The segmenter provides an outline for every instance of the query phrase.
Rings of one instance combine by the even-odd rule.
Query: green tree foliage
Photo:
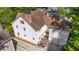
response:
[[[29,8],[21,7],[1,7],[0,10],[0,22],[2,25],[4,29],[5,30],[11,34],[11,35],[15,35],[13,33],[12,25],[12,21],[15,20],[16,15],[18,12],[27,13],[31,13],[29,12],[35,9],[36,8],[28,7]]]
[[[65,17],[69,17],[67,18],[72,17],[72,30],[70,34],[69,39],[66,45],[64,45],[63,50],[73,51],[78,50],[79,50],[79,8],[77,7],[72,7],[74,8],[69,7],[63,8],[65,7],[61,8],[58,8],[58,14],[59,16],[64,18]]]

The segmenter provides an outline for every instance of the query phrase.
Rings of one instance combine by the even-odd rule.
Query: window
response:
[[[20,20],[21,24],[24,24],[24,21]]]
[[[25,32],[26,30],[25,26],[24,28],[23,28]]]
[[[26,37],[26,34],[24,34],[24,37]]]
[[[31,38],[34,40],[35,40],[35,38]]]
[[[19,31],[18,34],[17,32],[18,36],[20,36]]]
[[[18,25],[16,25],[16,28],[18,28]]]

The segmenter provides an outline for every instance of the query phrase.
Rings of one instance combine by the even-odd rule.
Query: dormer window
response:
[[[20,20],[21,24],[24,24],[24,21]]]

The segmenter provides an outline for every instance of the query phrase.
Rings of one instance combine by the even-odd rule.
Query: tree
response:
[[[65,7],[67,8],[64,7],[62,8],[58,8],[58,14],[59,16],[65,18],[66,17],[70,18],[68,17],[72,17],[72,30],[69,36],[69,39],[66,45],[64,45],[62,49],[65,50],[79,50],[79,8],[77,7],[69,8],[71,7]]]

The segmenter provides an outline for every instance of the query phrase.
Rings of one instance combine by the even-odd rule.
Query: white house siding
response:
[[[38,40],[36,38],[36,33],[34,29],[22,18],[21,17],[17,19],[12,25],[14,30],[15,36],[18,36],[17,32],[19,32],[20,36],[18,37],[22,37],[22,38],[31,42],[35,44],[37,44]],[[20,21],[21,20],[25,21],[24,22],[24,24],[21,24]],[[23,27],[27,28],[26,29],[26,31],[24,31]],[[18,29],[17,30],[16,25],[18,25]],[[26,37],[24,37],[24,34],[26,34]],[[35,40],[32,39],[35,38]]]
[[[54,40],[53,38],[54,38],[58,39],[59,37],[59,33],[60,31],[52,29],[49,29],[49,41],[50,41],[53,39],[54,41],[54,43],[57,43],[57,40]]]
[[[48,28],[47,25],[45,25],[42,27],[41,28],[38,32],[37,30],[37,37],[38,41],[41,40],[42,37],[44,36],[45,32],[47,29]]]

